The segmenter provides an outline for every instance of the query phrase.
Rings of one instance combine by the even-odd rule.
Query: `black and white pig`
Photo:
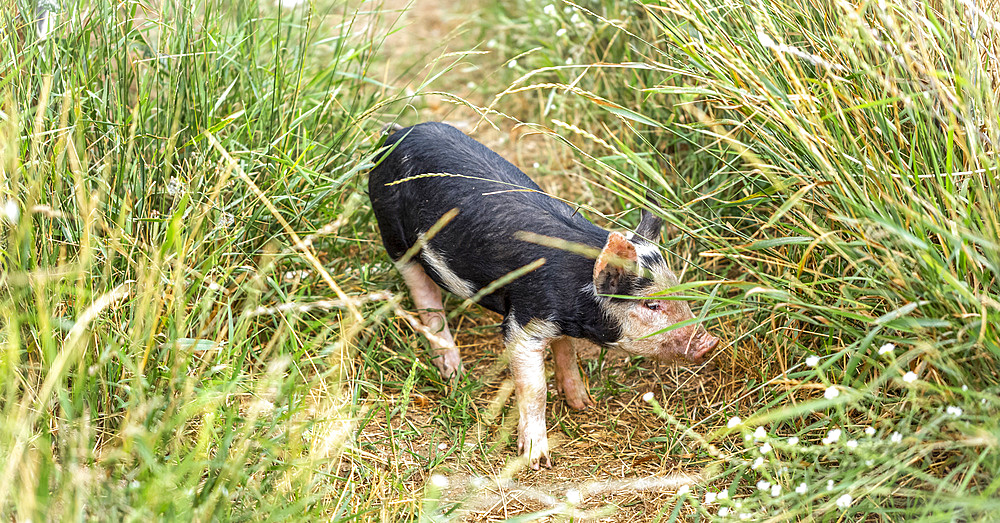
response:
[[[439,287],[466,299],[509,273],[544,257],[543,265],[503,285],[480,299],[479,304],[503,316],[503,334],[513,377],[519,414],[518,447],[533,468],[551,466],[545,422],[546,388],[544,361],[546,347],[552,348],[557,386],[571,407],[581,409],[593,404],[578,368],[575,345],[580,340],[661,359],[699,361],[720,341],[697,323],[656,334],[674,324],[694,317],[687,303],[656,294],[678,283],[655,244],[663,220],[645,210],[635,233],[610,232],[591,223],[566,204],[547,195],[521,171],[488,148],[448,124],[430,122],[396,130],[386,139],[386,149],[370,172],[369,193],[384,246],[402,274],[424,324],[435,334],[428,336],[436,365],[444,377],[454,378],[463,370],[460,355],[445,320]],[[525,241],[523,231],[600,249],[597,261],[575,252]],[[424,234],[453,208],[458,214],[430,239]],[[423,244],[409,262],[401,263],[405,253],[416,244]]]

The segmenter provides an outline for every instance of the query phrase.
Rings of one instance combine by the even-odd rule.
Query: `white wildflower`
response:
[[[566,491],[566,498],[569,503],[574,505],[579,504],[582,500],[582,496],[580,491],[576,489],[570,489]]]
[[[834,481],[832,480],[828,480],[826,486],[826,490],[829,491],[833,490],[834,486]]]
[[[856,449],[858,447],[858,443],[857,440],[852,439],[847,441],[846,444],[847,447],[852,449]]]
[[[870,459],[869,459],[865,461],[866,466],[872,466],[874,462]]]
[[[550,4],[548,4],[543,8],[543,12],[547,15],[551,17],[553,17],[557,16],[557,11],[554,5]]]
[[[917,380],[918,378],[917,374],[911,371],[909,371],[905,373],[903,377],[903,381],[907,383],[911,383]]]
[[[723,517],[729,516],[728,515],[731,510],[727,507],[721,507],[718,512],[718,516]]]
[[[555,36],[560,38],[566,35],[568,31],[567,30],[566,28],[561,28],[556,31]]]
[[[647,402],[651,402],[654,398],[654,395],[652,391],[645,393],[642,397],[643,401]]]
[[[14,224],[18,223],[20,216],[20,212],[19,207],[17,201],[12,199],[8,199],[5,203],[3,209],[3,216],[9,223]]]
[[[798,494],[803,495],[807,493],[808,491],[808,487],[806,483],[802,482],[801,484],[796,487],[795,492]]]
[[[508,67],[512,69],[516,68],[518,65],[517,60],[515,59],[513,59],[508,62]]]
[[[807,366],[812,367],[816,367],[819,363],[820,359],[817,355],[813,355],[808,357],[807,357],[805,361]]]
[[[865,431],[864,431],[866,435],[870,436],[874,436],[876,434],[876,430],[873,427],[869,426],[870,427],[866,427]]]
[[[447,450],[448,448],[448,444],[443,442],[438,445],[438,449],[442,451]]]
[[[677,490],[677,494],[680,495],[688,494],[690,491],[690,486],[688,485],[683,485]]]
[[[753,434],[753,436],[755,440],[759,440],[764,439],[767,435],[766,430],[762,427],[757,427]]]
[[[707,491],[705,495],[704,502],[706,504],[714,503],[715,502],[717,498],[717,494],[716,493],[711,491]]]
[[[787,443],[791,446],[795,446],[799,442],[799,438],[797,436],[793,436],[788,438]]]
[[[820,441],[825,445],[838,441],[842,435],[842,431],[839,429],[831,429],[828,433],[827,437],[824,438]]]
[[[177,196],[181,194],[183,190],[183,185],[177,177],[171,177],[168,181],[166,187],[166,191],[169,195],[173,196]]]
[[[823,396],[827,399],[833,399],[839,396],[839,390],[834,386],[829,386],[825,391]]]
[[[959,417],[963,414],[963,410],[959,407],[957,406],[948,406],[946,409],[946,413],[955,417]]]
[[[742,421],[740,417],[736,416],[735,416],[731,418],[730,418],[727,424],[727,428],[733,428],[739,425]]]
[[[853,499],[850,494],[844,494],[836,500],[836,506],[842,509],[845,509],[851,506]]]
[[[777,497],[780,495],[781,491],[782,490],[780,485],[778,484],[773,484],[770,489],[770,493],[771,497]]]
[[[751,467],[752,469],[756,469],[763,465],[764,461],[764,457],[758,457],[753,463]]]
[[[890,441],[893,443],[900,443],[902,440],[902,435],[897,431],[898,432],[893,432],[890,437]]]
[[[721,490],[717,495],[717,499],[720,500],[724,500],[729,498],[729,494],[728,490]]]
[[[768,481],[762,479],[757,482],[756,486],[758,490],[763,491],[770,489],[771,485],[772,484]]]
[[[540,163],[538,162],[534,162],[533,164],[533,168],[536,169],[540,168]]]
[[[963,392],[967,392],[968,390],[968,386],[963,384],[961,388]]]
[[[439,474],[435,474],[430,477],[430,484],[439,489],[443,489],[448,488],[449,484],[449,480],[446,476]]]
[[[896,346],[892,343],[887,343],[883,345],[878,349],[878,355],[884,355],[888,353],[892,353]]]
[[[761,446],[760,451],[762,454],[766,454],[772,450],[772,446],[768,443],[763,443],[765,444]]]

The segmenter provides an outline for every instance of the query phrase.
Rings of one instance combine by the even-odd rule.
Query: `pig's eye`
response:
[[[657,301],[644,301],[644,306],[648,309],[653,311],[657,311],[661,309],[660,308],[661,304]]]

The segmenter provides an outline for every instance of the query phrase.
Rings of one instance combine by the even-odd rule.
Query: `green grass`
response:
[[[974,13],[962,1],[930,5],[904,3],[753,2],[748,4],[670,0],[661,2],[518,3],[493,14],[509,28],[507,47],[537,50],[518,61],[511,87],[495,103],[519,96],[542,108],[539,123],[575,149],[581,165],[623,205],[638,205],[647,188],[662,196],[661,213],[675,229],[664,245],[701,280],[724,280],[697,296],[729,340],[722,360],[749,380],[745,399],[722,407],[712,419],[688,420],[704,436],[713,492],[728,488],[730,499],[711,503],[690,502],[706,515],[747,514],[754,518],[853,520],[864,514],[889,520],[985,520],[997,512],[998,358],[1000,354],[1000,204],[995,146],[1000,136],[995,108],[1000,79],[991,55],[998,39],[995,11]],[[761,425],[773,451],[761,454],[762,441],[743,439]],[[758,479],[781,486],[776,496],[756,489]],[[833,444],[820,442],[835,428],[843,435]],[[820,356],[815,369],[805,362],[810,355]],[[734,412],[743,422],[725,427]],[[896,350],[879,353],[890,342]],[[913,371],[917,381],[901,379]]]
[[[0,457],[0,516],[15,520],[205,520],[452,519],[454,503],[438,504],[436,488],[421,485],[454,451],[415,453],[408,442],[444,440],[463,450],[483,426],[500,435],[471,450],[484,460],[511,450],[509,413],[478,404],[485,374],[447,388],[402,320],[399,279],[379,246],[363,186],[380,125],[397,117],[408,125],[419,102],[392,87],[412,81],[418,91],[460,92],[451,78],[481,78],[474,91],[490,94],[494,111],[518,116],[571,154],[593,200],[578,202],[605,224],[628,226],[648,189],[660,196],[658,212],[669,222],[663,245],[686,281],[704,282],[686,291],[723,343],[714,362],[730,378],[711,405],[651,404],[650,421],[663,426],[656,453],[683,458],[708,480],[662,507],[661,521],[685,517],[911,521],[986,520],[997,512],[1000,303],[1000,201],[997,195],[997,15],[951,0],[935,3],[725,2],[511,2],[484,8],[456,38],[469,48],[492,49],[491,57],[414,50],[413,62],[385,70],[386,41],[399,15],[378,3],[317,2],[292,8],[248,1],[113,3],[102,0],[63,6],[49,35],[38,37],[28,1],[0,8]],[[595,398],[628,392],[646,364],[632,359],[623,374],[603,374],[603,361],[588,362]],[[426,426],[416,426],[406,414],[424,394],[439,402]],[[517,59],[494,73],[487,66],[497,58]],[[385,429],[387,443],[358,435]],[[462,332],[491,332],[486,320]]]
[[[0,326],[0,456],[0,513],[17,520],[122,519],[210,520],[323,519],[358,512],[354,489],[340,477],[339,460],[357,398],[343,380],[353,363],[358,333],[385,316],[384,301],[357,298],[356,277],[343,277],[347,268],[371,268],[350,251],[371,228],[359,180],[371,153],[376,102],[392,100],[367,73],[386,33],[364,33],[364,18],[377,16],[378,5],[361,10],[324,2],[280,10],[267,2],[124,3],[97,1],[64,5],[51,32],[43,40],[35,31],[29,2],[0,9],[0,72],[0,198],[10,211],[0,229]]]

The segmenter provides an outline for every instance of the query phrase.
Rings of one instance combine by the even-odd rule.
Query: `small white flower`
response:
[[[834,386],[829,386],[825,391],[823,396],[827,399],[833,399],[839,396],[839,390]]]
[[[802,495],[806,494],[808,490],[808,485],[804,482],[802,483],[796,487],[795,492],[798,494]]]
[[[494,39],[490,39],[486,44],[487,48],[496,48],[498,44],[497,40]]]
[[[17,224],[19,220],[20,216],[20,212],[19,207],[17,201],[12,199],[8,199],[5,203],[3,209],[3,216],[9,223],[13,224]]]
[[[872,466],[874,462],[870,459],[869,459],[865,461],[866,466]]]
[[[756,469],[763,465],[764,461],[764,457],[758,457],[753,463],[751,467],[752,469]]]
[[[575,489],[570,489],[566,491],[566,498],[569,503],[574,505],[579,504],[582,500],[582,496],[579,490]]]
[[[728,490],[721,490],[717,495],[717,499],[720,500],[724,500],[729,498],[729,494]]]
[[[905,373],[903,377],[903,381],[907,383],[911,383],[917,380],[918,378],[917,374],[911,371],[909,371]]]
[[[438,449],[442,451],[447,450],[448,448],[448,444],[443,442],[438,445]]]
[[[555,17],[557,14],[556,8],[552,4],[548,4],[543,8],[543,12],[547,15],[551,17]]]
[[[847,440],[846,445],[847,447],[852,449],[856,449],[858,446],[858,444],[857,440]]]
[[[573,14],[570,19],[570,23],[575,24],[576,24],[581,21],[581,16],[577,13],[573,13]]]
[[[430,484],[439,489],[443,489],[448,488],[449,484],[449,480],[446,476],[439,474],[435,474],[430,477]]]
[[[560,38],[566,35],[568,31],[567,30],[566,28],[561,28],[556,31],[555,36]]]
[[[540,168],[540,163],[538,162],[534,162],[533,164],[533,168],[536,169]]]
[[[834,486],[834,481],[832,480],[828,480],[826,486],[826,490],[829,491],[833,490]]]
[[[842,509],[845,509],[851,506],[853,499],[850,494],[844,494],[836,500],[836,506]]]
[[[962,385],[962,391],[964,392],[968,391],[968,386],[966,385]]]
[[[647,402],[651,402],[654,398],[654,395],[652,391],[645,393],[642,397],[643,401]]]
[[[900,443],[902,440],[902,435],[898,432],[893,432],[890,437],[890,441],[893,443]]]
[[[768,481],[764,480],[759,480],[756,485],[757,489],[761,491],[764,491],[770,489],[771,485],[772,484]]]
[[[776,484],[771,486],[770,491],[770,495],[773,497],[777,497],[780,495],[781,491],[782,490],[780,484]]]
[[[819,363],[820,359],[817,355],[813,355],[806,358],[806,365],[810,367],[816,367]]]
[[[475,82],[471,81],[469,81],[468,83],[467,81],[466,87],[469,89],[474,89],[476,86]]]
[[[768,435],[763,427],[757,427],[753,434],[753,436],[755,440],[759,440],[763,439]]]
[[[892,353],[896,346],[892,343],[887,343],[883,345],[878,349],[878,355],[884,355],[888,353]]]
[[[704,502],[706,504],[714,503],[715,502],[717,498],[717,494],[716,493],[711,491],[707,491],[705,495]]]
[[[575,62],[574,61],[572,57],[568,57],[567,59],[566,57],[565,64],[567,65],[571,65]]]
[[[683,485],[677,490],[677,494],[680,495],[688,494],[690,492],[690,488],[689,485]]]
[[[951,415],[955,417],[959,417],[963,414],[963,410],[960,407],[956,406],[948,406],[946,410],[947,414]]]
[[[727,424],[727,428],[733,428],[739,425],[743,421],[737,416],[733,416],[735,417],[730,418]]]
[[[513,59],[508,62],[508,67],[512,69],[516,68],[518,65],[517,60],[515,59]]]
[[[728,515],[731,510],[727,507],[721,507],[718,512],[718,516],[723,517],[729,516]]]
[[[746,521],[750,519],[752,514],[744,512],[739,514],[739,519],[742,521]]]
[[[842,435],[842,431],[839,429],[831,429],[828,433],[827,437],[821,440],[824,445],[832,443],[838,441]]]
[[[865,429],[865,434],[869,436],[873,436],[876,434],[876,430],[872,427],[870,426]]]
[[[183,190],[183,185],[177,177],[171,177],[168,181],[166,187],[166,191],[169,195],[173,196],[177,196],[181,194]]]
[[[761,446],[760,451],[762,454],[766,454],[772,450],[772,446],[768,443],[763,443],[765,444]]]
[[[799,442],[799,438],[797,436],[793,436],[788,438],[787,443],[791,446],[795,446]]]

